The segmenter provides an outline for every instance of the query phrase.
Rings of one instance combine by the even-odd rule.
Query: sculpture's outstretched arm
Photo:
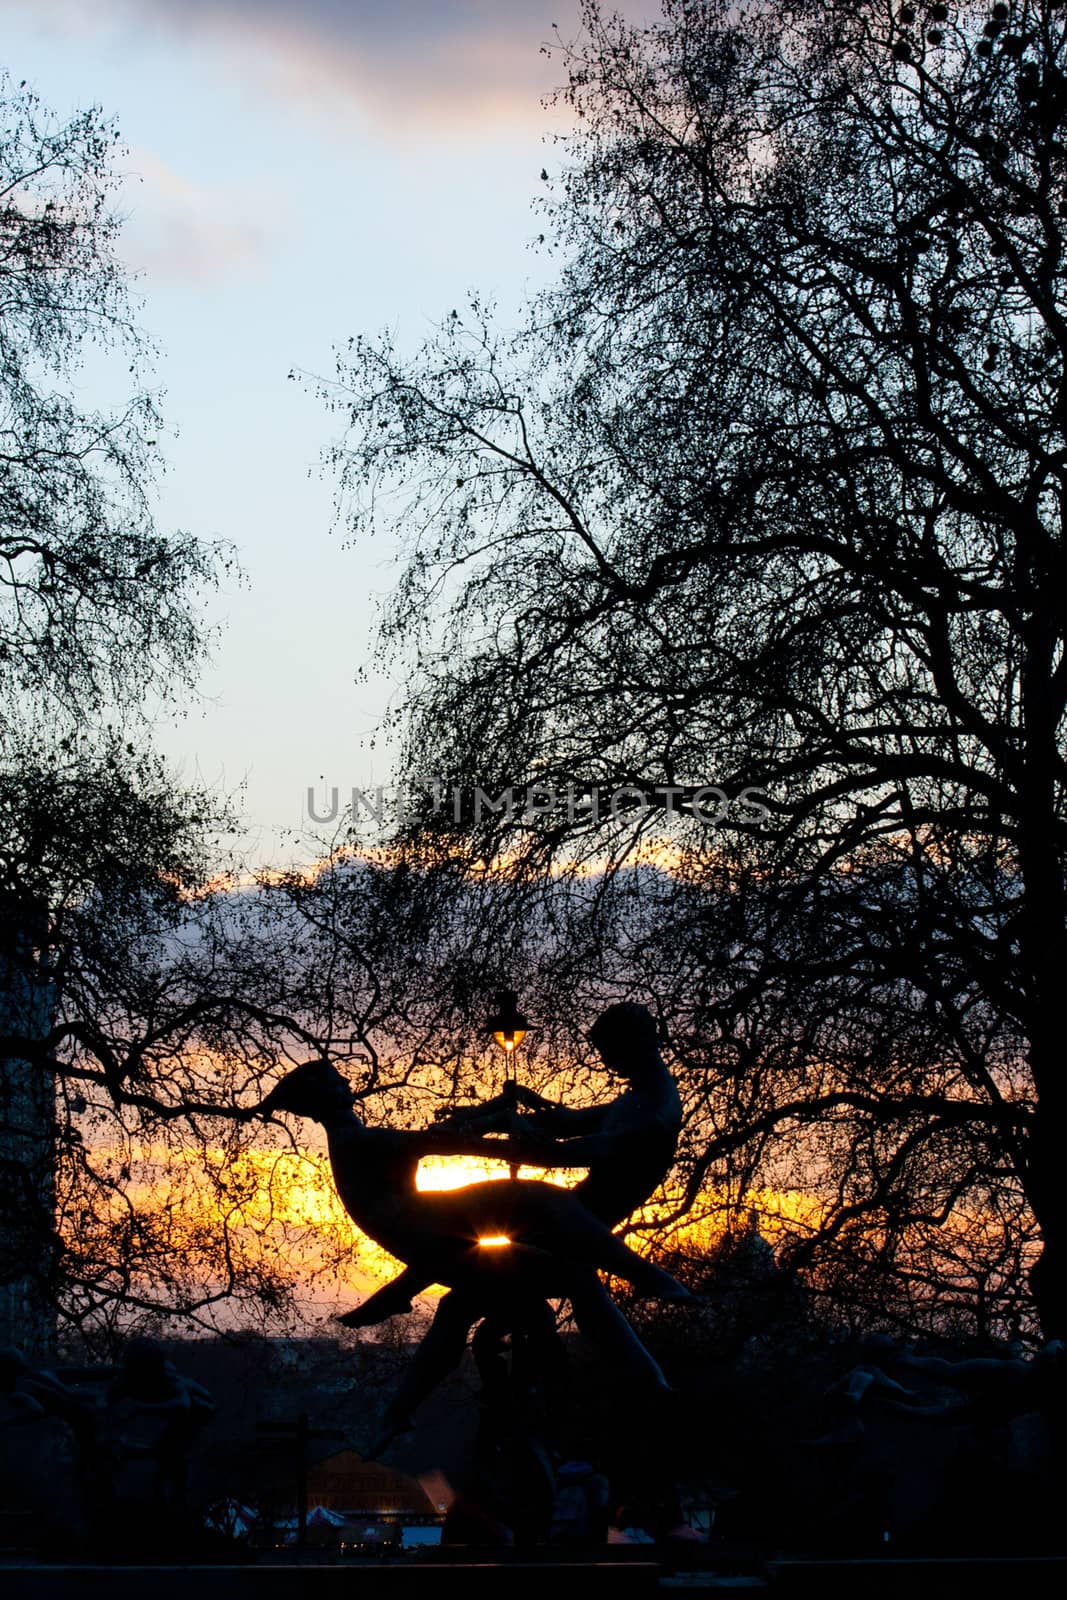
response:
[[[409,1130],[378,1127],[363,1129],[360,1138],[379,1155],[394,1155],[416,1161],[432,1156],[461,1156],[493,1159],[519,1166],[533,1166],[543,1169],[582,1168],[617,1148],[617,1136],[608,1135],[558,1141],[544,1137],[529,1127],[527,1121],[514,1114],[513,1131],[505,1137],[483,1136],[462,1126],[439,1123],[430,1128]]]
[[[477,1134],[439,1124],[433,1128],[411,1134],[411,1150],[418,1150],[419,1159],[432,1155],[489,1158],[521,1166],[532,1166],[544,1169],[583,1167],[608,1152],[609,1136],[597,1139],[557,1141],[540,1137],[534,1132],[511,1133],[505,1138]]]
[[[601,1129],[609,1107],[600,1105],[575,1108],[550,1100],[519,1084],[516,1089],[517,1102],[532,1114],[526,1119],[535,1130],[551,1137],[566,1138],[595,1133]]]
[[[599,1131],[609,1108],[605,1106],[574,1108],[549,1100],[523,1085],[511,1084],[500,1095],[476,1105],[449,1111],[443,1120],[445,1125],[461,1129],[515,1132],[517,1120],[537,1132],[556,1138],[567,1138]],[[531,1114],[520,1119],[517,1112],[520,1106]]]

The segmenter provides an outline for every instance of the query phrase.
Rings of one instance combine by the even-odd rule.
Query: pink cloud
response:
[[[269,241],[260,223],[240,216],[241,208],[228,193],[208,189],[186,178],[165,163],[155,152],[141,148],[131,152],[126,163],[128,179],[124,196],[127,220],[122,236],[126,260],[135,271],[149,273],[154,279],[207,280],[262,267],[266,260]]]
[[[419,133],[431,125],[437,134],[468,134],[475,128],[527,125],[543,119],[541,99],[553,86],[559,72],[540,50],[556,18],[549,5],[508,0],[492,5],[426,0],[399,0],[391,5],[315,0],[303,5],[286,0],[150,0],[159,19],[199,28],[225,52],[231,67],[255,79],[277,98],[311,107],[330,116],[354,114],[400,133]]]
[[[543,98],[564,76],[558,53],[548,60],[540,46],[575,37],[579,31],[578,0],[125,0],[98,0],[95,16],[133,29],[142,39],[147,27],[199,39],[226,57],[228,64],[275,96],[331,116],[356,114],[398,131],[468,134],[473,130],[544,124]],[[55,26],[85,31],[85,12],[68,0],[36,0]],[[605,9],[619,9],[636,21],[657,16],[658,0],[610,0]]]

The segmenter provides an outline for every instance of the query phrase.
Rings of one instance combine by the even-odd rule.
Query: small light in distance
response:
[[[478,1246],[484,1248],[497,1248],[506,1247],[510,1245],[512,1241],[507,1235],[494,1235],[492,1236],[483,1236],[478,1239]]]

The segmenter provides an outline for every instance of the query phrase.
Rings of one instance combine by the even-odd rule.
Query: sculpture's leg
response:
[[[370,1456],[378,1454],[396,1434],[413,1426],[412,1415],[419,1405],[462,1361],[470,1328],[482,1315],[484,1307],[472,1294],[453,1289],[443,1297],[439,1304],[430,1328],[416,1349],[396,1391],[384,1412],[381,1431],[370,1446]]]
[[[409,1266],[393,1280],[372,1294],[354,1309],[335,1318],[340,1324],[350,1328],[357,1328],[373,1325],[395,1315],[411,1312],[411,1299],[435,1280],[426,1271],[413,1266]]]
[[[703,1303],[669,1273],[633,1251],[602,1220],[576,1202],[574,1195],[549,1183],[521,1179],[510,1183],[484,1182],[438,1196],[423,1196],[433,1204],[426,1209],[438,1235],[475,1239],[489,1233],[505,1234],[512,1242],[511,1251],[499,1251],[502,1259],[520,1249],[540,1251],[545,1257],[600,1268],[629,1281],[640,1294],[676,1303],[695,1304]]]
[[[602,1224],[590,1215],[571,1228],[569,1237],[560,1251],[575,1260],[592,1263],[617,1276],[628,1280],[639,1293],[675,1303],[699,1305],[701,1301],[673,1276],[636,1253]]]
[[[641,1384],[669,1393],[673,1392],[661,1368],[643,1344],[627,1319],[612,1299],[595,1273],[576,1269],[572,1272],[567,1288],[576,1321],[581,1331],[594,1340],[608,1353],[618,1358],[631,1377]]]
[[[524,1273],[540,1273],[551,1258],[535,1247],[514,1245],[487,1258],[484,1250],[476,1248],[454,1256],[449,1265],[449,1278],[458,1278],[462,1286],[454,1288],[441,1299],[430,1328],[413,1355],[397,1389],[384,1414],[381,1430],[369,1449],[372,1456],[378,1453],[396,1434],[413,1427],[412,1415],[420,1404],[462,1361],[471,1327],[490,1311],[496,1328],[510,1328],[514,1300]],[[540,1295],[534,1296],[543,1316],[551,1316]],[[462,1283],[463,1270],[467,1269],[467,1282]]]

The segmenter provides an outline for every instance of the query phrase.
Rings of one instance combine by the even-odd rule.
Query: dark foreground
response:
[[[361,1598],[425,1597],[459,1591],[466,1597],[506,1595],[508,1600],[551,1594],[557,1600],[574,1594],[624,1597],[678,1592],[749,1591],[785,1600],[792,1596],[816,1596],[823,1600],[968,1600],[987,1594],[1019,1598],[1060,1596],[1067,1591],[1067,1556],[874,1560],[783,1560],[671,1570],[656,1561],[583,1559],[578,1555],[569,1560],[487,1560],[225,1566],[50,1566],[46,1564],[0,1566],[0,1580],[5,1600],[144,1600],[272,1600],[338,1600],[357,1591]]]

